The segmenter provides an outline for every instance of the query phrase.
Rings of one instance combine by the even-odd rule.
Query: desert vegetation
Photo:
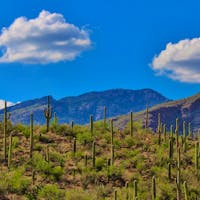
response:
[[[200,169],[199,171],[200,149],[199,145],[200,139],[200,134],[193,134],[188,123],[183,122],[183,132],[179,131],[180,124],[178,119],[175,115],[176,127],[165,124],[158,113],[157,131],[153,132],[149,126],[148,108],[144,117],[145,128],[142,122],[136,122],[133,117],[133,113],[130,111],[130,119],[128,124],[122,129],[115,128],[115,120],[106,118],[106,108],[101,112],[104,112],[104,119],[101,121],[94,122],[93,115],[89,116],[90,123],[82,126],[73,122],[70,124],[60,124],[55,112],[53,117],[49,97],[47,107],[44,111],[44,115],[47,124],[43,126],[34,124],[34,114],[30,114],[30,125],[16,124],[11,123],[7,109],[5,101],[4,118],[0,125],[1,136],[0,145],[0,157],[1,161],[0,168],[0,199],[29,199],[33,200],[37,199],[58,200],[99,200],[103,199],[112,200],[171,200],[176,199],[195,200],[200,199]]]

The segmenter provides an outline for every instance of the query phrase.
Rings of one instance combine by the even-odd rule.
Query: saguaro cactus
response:
[[[173,140],[174,135],[173,137],[174,134],[173,133],[173,125],[170,125],[170,135]]]
[[[176,145],[178,149],[179,143],[179,123],[178,125],[179,121],[177,117],[176,119],[176,127],[175,131],[176,135]]]
[[[114,200],[117,200],[117,190],[115,190],[114,193]]]
[[[110,120],[110,124],[111,138],[111,145],[113,145],[114,136],[113,125],[113,119]]]
[[[133,112],[130,112],[130,133],[132,137],[133,135]]]
[[[170,139],[169,142],[169,159],[173,159],[173,139]]]
[[[164,124],[163,127],[164,139],[166,142],[166,124]]]
[[[126,192],[126,200],[130,199],[129,198],[129,183],[128,180],[125,184]]]
[[[145,126],[146,132],[148,130],[149,122],[149,111],[147,106],[146,111],[146,115]]]
[[[152,200],[156,200],[156,180],[154,176],[152,178]]]
[[[52,117],[52,109],[50,103],[50,96],[48,96],[47,99],[47,107],[44,111],[44,115],[46,119],[46,132],[49,132],[49,124]]]
[[[7,111],[7,103],[5,100],[4,109],[4,124],[3,122],[4,128],[4,133],[3,146],[3,150],[4,160],[6,163],[7,155],[7,133],[8,135],[7,130],[7,122],[8,118]]]
[[[92,166],[94,170],[96,166],[95,161],[96,163],[96,145],[95,140],[92,145]]]
[[[93,134],[93,115],[90,115],[90,130],[92,136]]]
[[[57,115],[55,111],[54,113],[54,124],[57,124],[58,122]]]
[[[199,143],[198,140],[195,144],[195,169],[197,174],[198,174],[199,164]]]
[[[107,124],[106,120],[107,118],[106,114],[107,116],[107,109],[105,105],[104,110],[104,133],[106,130]]]
[[[74,136],[73,143],[73,154],[75,157],[76,153],[76,138]]]
[[[33,114],[31,114],[30,117],[30,146],[29,157],[32,158],[33,150]]]
[[[171,165],[172,164],[168,163],[168,179],[171,180]]]
[[[11,162],[12,156],[12,134],[10,134],[9,139],[9,145],[8,158],[8,169],[10,169]]]
[[[188,200],[188,191],[187,182],[185,180],[183,184],[184,188],[184,192],[185,200]]]
[[[137,180],[134,180],[134,195],[133,199],[136,200],[138,191],[137,190]]]
[[[84,159],[84,164],[86,168],[88,163],[88,158],[87,154],[85,154]]]
[[[161,142],[161,120],[160,113],[158,113],[158,124],[157,128],[158,136],[158,143],[160,146]]]
[[[111,144],[111,164],[113,167],[114,163],[114,145]]]

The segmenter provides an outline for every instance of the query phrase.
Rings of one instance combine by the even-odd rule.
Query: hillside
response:
[[[6,159],[4,159],[3,142],[3,134],[0,135],[0,151],[1,159],[0,166],[1,170],[0,177],[0,199],[5,200],[101,200],[162,200],[189,199],[194,200],[199,199],[200,195],[200,176],[199,167],[196,161],[200,158],[199,150],[195,150],[196,138],[185,137],[183,141],[179,136],[177,145],[177,138],[167,132],[166,137],[162,134],[160,142],[158,144],[158,135],[143,129],[139,123],[134,123],[132,135],[130,132],[129,125],[122,131],[118,131],[115,122],[112,133],[112,128],[105,127],[102,122],[97,122],[93,124],[94,133],[88,126],[81,126],[75,125],[73,128],[67,125],[59,125],[55,123],[50,126],[50,130],[47,134],[44,126],[34,126],[30,134],[30,130],[29,126],[18,125],[12,126],[8,123],[9,128],[6,134],[9,136],[12,132],[12,139],[6,141],[9,149]],[[0,124],[0,131],[3,132],[2,124]],[[176,184],[175,178],[178,178]]]
[[[73,120],[76,124],[84,124],[89,122],[89,117],[91,113],[95,120],[99,120],[103,118],[103,109],[105,105],[107,108],[107,116],[110,117],[119,115],[126,114],[131,110],[136,112],[145,109],[146,105],[153,106],[165,102],[169,101],[169,100],[157,92],[150,89],[134,90],[116,89],[99,92],[92,92],[72,97],[67,97],[57,100],[51,97],[51,104],[54,112],[56,112],[58,118],[60,123],[68,123]],[[29,116],[31,112],[34,114],[34,119],[36,124],[41,124],[45,123],[45,120],[43,112],[46,106],[47,102],[47,97],[40,98],[19,103],[13,106],[8,108],[8,110],[11,115],[11,119],[13,123],[20,123],[29,124]],[[2,118],[3,111],[2,109],[0,112]]]
[[[187,124],[191,122],[191,130],[196,131],[200,128],[200,93],[199,93],[195,95],[190,97],[175,101],[171,101],[157,105],[149,109],[149,126],[154,130],[156,130],[157,126],[158,114],[159,112],[161,116],[161,121],[162,123],[167,125],[167,129],[169,130],[171,124],[174,128],[175,126],[176,118],[179,118],[179,128],[181,132],[182,130],[182,125],[184,120]],[[129,120],[129,116],[128,115],[124,115],[115,118],[116,124],[117,122],[118,127],[122,127],[126,125],[126,124]],[[144,125],[145,114],[146,116],[146,112],[145,110],[137,113],[135,113],[134,118],[136,121],[142,121]]]

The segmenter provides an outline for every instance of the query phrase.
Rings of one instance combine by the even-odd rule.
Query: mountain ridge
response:
[[[107,116],[111,117],[128,113],[131,109],[135,112],[142,110],[148,105],[152,106],[160,103],[169,101],[169,99],[165,97],[156,91],[149,89],[134,90],[128,89],[120,89],[112,89],[99,92],[94,92],[94,91],[86,93],[76,96],[64,97],[60,99],[56,100],[51,95],[51,105],[53,109],[53,112],[56,112],[60,123],[68,123],[73,120],[75,123],[82,124],[88,123],[90,114],[94,115],[94,120],[99,120],[103,118],[103,109],[105,105],[108,111]],[[36,124],[41,124],[45,123],[45,119],[43,113],[44,108],[46,107],[47,101],[47,96],[39,98],[25,101],[13,106],[9,107],[8,110],[11,114],[11,119],[13,123],[20,123],[29,124],[29,116],[31,112],[34,114],[34,120]],[[4,110],[0,110],[0,115],[2,116]]]

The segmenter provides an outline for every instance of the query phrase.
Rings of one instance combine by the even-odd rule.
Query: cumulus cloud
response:
[[[44,10],[40,12],[39,17],[32,19],[28,19],[24,17],[20,17],[15,20],[8,28],[3,28],[0,37],[0,48],[2,56],[0,58],[0,63],[11,63],[16,62],[20,63],[37,64],[55,63],[55,62],[72,60],[79,56],[81,52],[90,48],[91,42],[88,31],[83,28],[80,28],[72,24],[68,23],[62,15],[57,13],[51,13]]]
[[[167,44],[165,50],[161,51],[161,53],[153,59],[151,66],[157,73],[159,75],[165,75],[174,80],[177,80],[182,82],[191,83],[200,83],[200,38],[195,38],[193,39],[188,39],[182,40],[177,43],[174,44],[170,43]]]

